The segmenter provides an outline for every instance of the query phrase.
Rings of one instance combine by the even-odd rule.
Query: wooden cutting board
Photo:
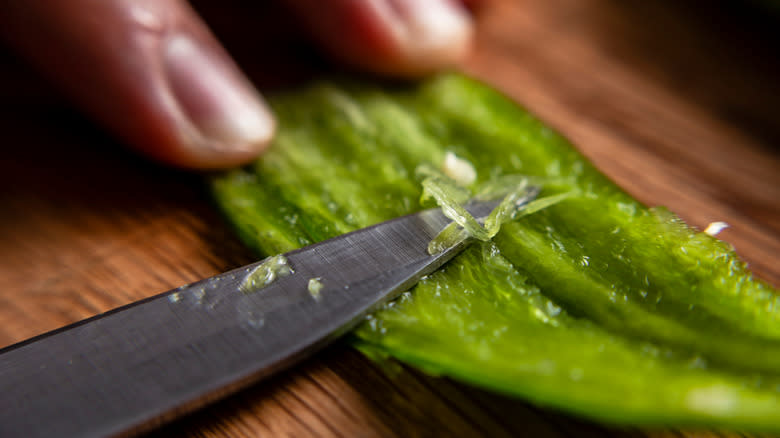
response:
[[[719,219],[732,225],[720,237],[733,244],[759,277],[780,285],[780,109],[780,66],[775,18],[734,1],[681,7],[673,1],[549,0],[495,0],[479,13],[477,43],[462,69],[500,88],[571,139],[604,172],[641,201],[651,205],[665,204],[697,228]],[[1,56],[0,121],[3,157],[0,161],[0,347],[129,302],[247,263],[253,258],[227,230],[205,195],[199,176],[158,167],[123,151],[116,141],[70,107],[7,52]],[[444,379],[429,377],[400,365],[381,369],[346,346],[338,344],[302,365],[155,432],[161,436],[464,436],[740,436],[736,434],[608,427],[492,394]],[[321,64],[287,21],[275,19],[269,6],[235,0],[212,11],[201,2],[217,32],[261,88],[323,69]],[[254,17],[254,27],[270,35],[247,40],[235,31]],[[238,6],[250,9],[236,15],[226,12]]]

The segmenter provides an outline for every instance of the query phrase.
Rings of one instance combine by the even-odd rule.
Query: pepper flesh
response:
[[[774,288],[754,278],[728,245],[704,233],[695,232],[664,208],[647,208],[623,192],[588,163],[569,143],[515,104],[483,84],[458,75],[444,75],[414,85],[387,87],[349,82],[322,83],[270,99],[279,121],[279,131],[271,149],[253,165],[214,177],[212,187],[219,205],[246,244],[262,255],[277,254],[420,209],[421,188],[413,174],[420,164],[440,164],[449,151],[470,162],[477,172],[476,186],[520,174],[543,189],[540,196],[561,196],[560,202],[504,225],[492,241],[478,243],[419,284],[392,307],[379,312],[353,333],[356,343],[381,351],[435,374],[445,375],[497,391],[604,421],[635,424],[698,425],[780,431],[780,300]]]

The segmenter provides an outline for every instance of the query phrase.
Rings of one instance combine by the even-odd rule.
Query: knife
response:
[[[294,364],[349,331],[367,315],[443,265],[469,244],[470,239],[463,239],[451,247],[431,256],[427,250],[428,243],[450,222],[438,208],[404,216],[234,270],[154,296],[10,346],[0,350],[0,437],[95,437],[135,435],[169,421]],[[499,201],[473,202],[465,207],[474,217],[486,217]],[[518,203],[518,207],[534,198],[538,190],[532,189]]]

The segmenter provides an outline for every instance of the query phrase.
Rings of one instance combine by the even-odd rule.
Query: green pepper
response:
[[[353,335],[357,345],[390,355],[429,372],[603,421],[628,424],[701,425],[780,431],[780,299],[775,289],[753,277],[728,244],[692,229],[664,208],[647,208],[616,187],[562,138],[513,102],[476,81],[452,73],[411,85],[381,86],[347,81],[325,82],[274,97],[270,101],[279,121],[279,132],[270,150],[252,165],[213,177],[212,188],[219,205],[244,241],[260,255],[277,254],[420,209],[421,185],[414,172],[420,165],[437,166],[449,152],[472,163],[477,174],[472,190],[511,175],[523,175],[542,188],[541,196],[562,195],[555,204],[505,224],[492,241],[478,243],[366,321]]]

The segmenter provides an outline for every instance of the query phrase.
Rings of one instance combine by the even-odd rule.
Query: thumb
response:
[[[20,2],[6,2],[0,18],[0,34],[88,111],[126,139],[130,146],[158,160],[178,166],[196,168],[215,168],[236,165],[250,160],[263,150],[273,134],[274,121],[258,93],[243,75],[187,3],[181,0],[31,0]]]

